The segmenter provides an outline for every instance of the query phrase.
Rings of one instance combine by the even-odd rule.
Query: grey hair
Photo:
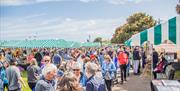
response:
[[[53,64],[47,64],[42,70],[42,75],[46,76],[48,73],[54,70],[57,70],[57,67]]]
[[[98,70],[98,68],[97,64],[91,62],[87,62],[85,68],[87,72],[93,75],[95,75],[97,70]]]

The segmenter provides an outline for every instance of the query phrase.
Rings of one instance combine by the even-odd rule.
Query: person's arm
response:
[[[16,71],[16,75],[19,82],[20,81],[23,86],[26,87],[26,85],[21,76],[20,71],[18,68]]]
[[[117,71],[116,70],[115,64],[113,63],[112,63],[110,71],[113,72]]]
[[[23,77],[19,77],[18,79],[21,83],[21,85],[22,83],[25,88],[26,86],[26,85],[22,78]]]
[[[105,66],[104,68],[105,64],[104,61],[101,68],[103,70],[101,70],[103,77],[106,71]]]

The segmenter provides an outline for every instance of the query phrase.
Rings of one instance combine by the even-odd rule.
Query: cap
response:
[[[62,70],[58,70],[57,75],[58,77],[62,77],[64,74],[64,72]]]

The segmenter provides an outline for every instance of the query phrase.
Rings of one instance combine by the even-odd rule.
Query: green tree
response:
[[[153,18],[153,17],[148,15],[144,13],[137,13],[133,14],[134,15],[128,17],[126,20],[127,22],[121,26],[117,28],[116,27],[115,33],[112,39],[111,40],[112,43],[123,43],[133,35],[142,31],[149,28],[154,26],[156,23],[156,22]]]
[[[178,4],[177,3],[176,10],[177,14],[179,14],[180,16],[180,4]],[[178,2],[180,3],[180,1]]]
[[[96,37],[98,38],[95,38],[93,42],[100,42],[101,43],[102,42],[102,38],[100,37]]]

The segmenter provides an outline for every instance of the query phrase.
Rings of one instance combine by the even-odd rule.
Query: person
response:
[[[138,49],[140,48],[136,47],[135,48],[133,52],[133,56],[134,64],[134,74],[137,75],[138,75],[138,71],[140,62],[140,58],[139,51]]]
[[[155,69],[158,62],[159,57],[157,52],[153,47],[153,69]]]
[[[164,71],[164,68],[166,64],[167,66],[167,61],[164,57],[163,52],[160,56],[160,60],[158,64],[157,62],[157,65],[153,70],[154,79],[157,79],[157,73],[160,73]]]
[[[77,77],[77,81],[82,85],[80,86],[84,87],[86,83],[86,79],[85,75],[81,72],[81,65],[77,62],[75,62],[73,66],[73,74],[74,72],[76,79]]]
[[[13,58],[11,50],[10,50],[6,53],[5,58],[8,62],[11,62],[9,61]]]
[[[42,54],[40,52],[39,50],[37,53],[36,52],[34,58],[37,60],[38,66],[41,66]]]
[[[146,63],[146,55],[144,50],[143,47],[141,51],[142,63],[142,67],[144,70]]]
[[[42,70],[47,64],[51,63],[51,57],[49,56],[44,56],[42,60],[41,61],[40,74]]]
[[[27,72],[28,84],[31,89],[31,90],[35,88],[36,84],[37,81],[39,77],[39,73],[40,69],[38,66],[37,62],[35,58],[32,58],[34,59],[30,59],[32,60],[30,64],[27,68]]]
[[[3,78],[2,76],[2,73],[4,73],[3,66],[3,64],[0,60],[0,91],[4,91],[4,87],[3,89],[4,85]]]
[[[52,60],[54,65],[55,64],[58,68],[60,66],[62,59],[61,57],[57,52],[53,57]]]
[[[56,91],[83,91],[83,89],[79,83],[76,77],[73,73],[69,72],[65,73],[64,75],[58,84],[57,87]]]
[[[64,72],[62,70],[58,69],[56,79],[57,77],[57,82],[61,80],[64,74]],[[57,87],[57,86],[56,85],[56,87]]]
[[[102,65],[104,61],[104,55],[102,51],[104,50],[102,50],[99,54],[99,58],[98,56],[100,65],[102,68]]]
[[[128,58],[126,52],[125,54],[122,48],[121,47],[118,55],[118,61],[120,66],[121,74],[121,83],[122,85],[124,81],[127,81],[126,77],[126,73],[128,61]]]
[[[125,52],[128,58],[128,61],[126,70],[127,76],[129,76],[130,66],[130,58],[129,60],[130,56],[129,58],[130,53],[129,52],[129,48],[127,47],[124,48],[124,54]]]
[[[8,66],[8,62],[6,61],[2,62],[0,62],[0,66],[1,64],[0,69],[0,73],[1,79],[3,82],[3,87],[4,91],[5,91],[5,88],[9,89],[8,88],[8,81],[6,75],[6,69]]]
[[[50,64],[45,65],[45,66],[42,71],[42,76],[37,82],[35,87],[35,91],[55,91],[56,87],[55,86],[55,79],[54,78],[56,77],[57,73],[57,67],[53,64],[50,63]]]
[[[27,65],[28,63],[29,65],[31,61],[34,57],[34,52],[32,50],[31,52],[26,58]]]
[[[103,64],[102,69],[102,73],[105,80],[105,81],[108,91],[112,91],[112,82],[115,76],[114,73],[116,70],[114,63],[112,61],[110,56],[109,55],[105,55],[104,58],[105,58],[105,62]]]
[[[103,79],[96,76],[96,73],[98,69],[98,67],[95,63],[89,62],[87,63],[86,64],[85,69],[85,73],[87,78],[86,89],[86,91],[106,91],[106,88],[105,83]]]
[[[6,70],[6,75],[9,83],[8,84],[8,90],[11,91],[21,91],[22,90],[21,83],[22,83],[24,87],[26,87],[25,83],[22,78],[20,74],[20,71],[18,67],[16,67],[17,62],[16,59],[12,58],[14,59],[10,59],[10,68],[9,66]]]

